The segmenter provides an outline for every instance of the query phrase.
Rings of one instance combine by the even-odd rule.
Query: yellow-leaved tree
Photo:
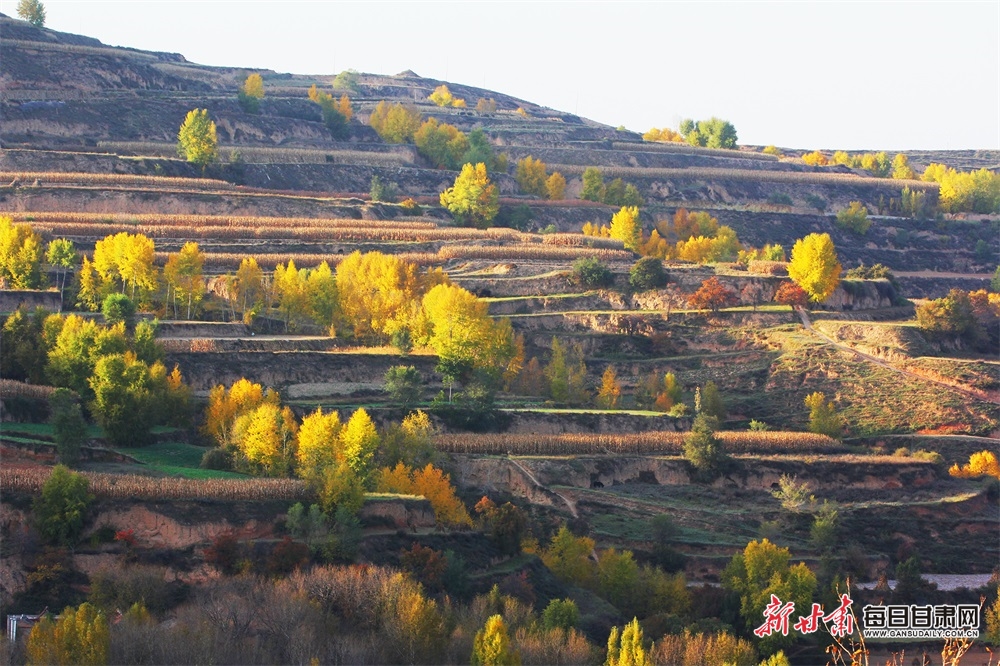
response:
[[[547,177],[546,164],[540,160],[529,155],[519,160],[516,166],[515,179],[522,192],[544,197],[547,193],[546,182]]]
[[[254,409],[267,399],[276,403],[277,395],[270,392],[266,395],[261,385],[242,378],[232,384],[228,392],[224,385],[217,385],[210,390],[205,422],[201,431],[211,437],[222,447],[232,447],[235,443],[233,437],[233,426],[238,417]]]
[[[618,405],[621,395],[621,387],[617,380],[616,372],[613,367],[608,365],[602,377],[602,384],[597,397],[597,401],[600,406],[606,409],[616,409]]]
[[[142,234],[131,234],[121,232],[96,241],[92,265],[100,279],[102,287],[113,288],[121,284],[121,293],[125,292],[127,286],[131,286],[131,297],[135,301],[137,290],[140,295],[148,294],[157,288],[157,271],[153,263],[155,255],[155,246],[154,241]]]
[[[789,277],[805,291],[813,302],[822,303],[833,293],[839,284],[842,267],[837,257],[836,251],[830,235],[812,233],[794,243],[788,268]]]
[[[275,402],[265,402],[236,418],[233,428],[233,436],[238,454],[236,467],[247,469],[253,473],[259,473],[275,476],[288,475],[295,452],[298,427],[294,414],[289,407],[282,408]]]
[[[192,308],[197,308],[201,302],[205,292],[205,284],[202,273],[204,261],[204,256],[196,242],[186,242],[178,253],[173,253],[169,256],[163,271],[168,287],[168,300],[172,300],[174,307],[174,317],[178,317],[177,304],[178,298],[186,307],[186,318],[191,320]]]
[[[566,179],[560,172],[553,172],[545,182],[545,188],[548,199],[553,200],[561,200],[565,197]]]
[[[447,85],[442,84],[435,89],[428,99],[441,107],[445,107],[466,108],[466,103],[464,99],[454,97]]]
[[[384,492],[419,495],[425,497],[431,505],[438,523],[448,526],[472,526],[472,521],[465,507],[457,497],[448,475],[429,463],[421,469],[414,470],[400,462],[393,468],[383,468],[379,471],[376,481],[376,491]]]
[[[265,96],[263,79],[259,73],[251,73],[246,79],[238,91],[238,100],[242,108],[249,113],[257,113],[259,110],[260,100]]]
[[[382,340],[400,328],[407,328],[420,291],[421,281],[416,265],[402,260],[395,256],[374,252],[363,254],[356,251],[339,263],[336,270],[336,283],[340,312],[353,328],[353,334],[356,338]]]
[[[0,277],[7,281],[8,288],[21,289],[32,289],[41,285],[40,263],[42,255],[42,238],[27,224],[14,224],[10,216],[0,216]]]
[[[180,128],[178,136],[178,154],[188,161],[202,167],[203,173],[207,165],[218,159],[217,149],[218,141],[215,123],[209,118],[207,109],[194,109],[189,112]]]
[[[298,431],[298,446],[296,452],[297,474],[313,487],[319,487],[328,470],[334,467],[338,461],[343,458],[343,452],[340,446],[340,435],[342,427],[337,411],[324,413],[321,407],[314,412],[304,417]]]
[[[379,135],[385,141],[389,143],[404,143],[411,142],[420,126],[422,118],[420,113],[415,109],[397,103],[390,106],[383,100],[376,107],[369,118],[369,124]]]
[[[28,638],[27,652],[29,664],[78,664],[82,666],[102,666],[108,663],[110,647],[110,634],[107,619],[99,609],[89,603],[85,603],[75,609],[70,606],[64,610],[57,621],[44,616],[33,628]]]
[[[612,218],[610,228],[610,237],[615,239],[622,240],[626,249],[637,252],[642,240],[642,231],[638,207],[633,206],[629,207],[622,207]]]
[[[439,356],[438,369],[452,382],[457,380],[464,383],[474,375],[494,386],[498,386],[500,378],[517,375],[524,357],[519,355],[508,319],[494,320],[487,314],[487,304],[466,290],[450,284],[440,284],[431,289],[423,298],[419,325],[415,328],[417,341],[432,347]]]
[[[346,463],[362,482],[369,478],[371,470],[371,463],[380,441],[379,436],[373,421],[364,408],[358,408],[342,428],[340,434],[340,443]]]
[[[949,470],[950,475],[962,478],[974,478],[980,476],[990,476],[994,478],[1000,479],[1000,464],[996,455],[992,451],[984,450],[971,454],[968,464],[959,467],[957,463],[952,466]]]
[[[499,212],[499,194],[496,186],[490,181],[485,163],[464,164],[453,186],[442,192],[439,198],[441,205],[445,207],[463,224],[485,228]]]

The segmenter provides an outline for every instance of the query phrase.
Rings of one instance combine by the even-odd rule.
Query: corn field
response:
[[[298,501],[309,500],[311,496],[302,481],[291,479],[277,479],[263,478],[198,480],[175,478],[156,478],[138,475],[80,472],[88,480],[90,492],[100,499],[125,500],[134,499],[167,500],[271,501],[269,500]],[[51,474],[50,468],[32,468],[28,469],[0,469],[0,493],[38,494]]]
[[[318,266],[325,261],[332,269],[348,255],[340,254],[298,253],[258,253],[247,251],[222,253],[210,252],[202,252],[205,269],[222,270],[238,269],[242,261],[249,257],[253,257],[262,269],[272,269],[279,264],[285,264],[292,259],[298,268],[310,268]],[[403,261],[421,266],[439,265],[445,261],[438,253],[405,252],[392,254]],[[164,265],[171,254],[166,252],[155,252],[154,263]]]
[[[379,225],[368,226],[356,220],[354,227],[277,226],[265,225],[252,227],[120,224],[56,223],[32,223],[35,230],[48,236],[100,237],[121,232],[140,233],[152,238],[201,239],[231,240],[236,239],[296,239],[309,241],[356,242],[435,242],[440,241],[519,240],[518,232],[509,229],[423,228],[410,228],[405,222],[402,226]]]
[[[612,149],[619,150],[655,152],[665,152],[685,154],[724,157],[739,159],[752,159],[776,162],[780,160],[779,156],[737,150],[696,147],[683,143],[644,142],[640,144],[621,142],[612,142]]]
[[[0,172],[0,183],[10,183],[19,182],[21,186],[30,186],[36,181],[41,185],[51,184],[94,185],[102,185],[136,187],[142,186],[179,189],[204,190],[232,190],[236,187],[227,181],[200,178],[166,177],[123,174],[60,172]]]
[[[28,384],[19,381],[4,379],[0,379],[0,397],[11,398],[22,398],[47,400],[56,389],[52,386]]]
[[[442,452],[462,454],[497,455],[647,455],[664,454],[677,455],[682,453],[685,433],[669,431],[627,434],[569,434],[547,435],[525,434],[445,434],[435,437],[436,448]],[[740,454],[831,453],[845,451],[843,445],[827,436],[800,432],[764,432],[722,431],[716,433],[728,453]]]
[[[349,228],[361,226],[369,228],[418,229],[437,229],[437,225],[433,222],[412,220],[361,220],[350,218],[263,217],[259,216],[224,216],[220,215],[103,213],[63,212],[15,212],[7,214],[16,222],[72,224],[87,224],[98,226],[126,225],[129,230],[138,225],[149,226],[170,226],[251,228],[280,226],[284,227]]]
[[[898,191],[905,186],[913,190],[930,191],[937,191],[939,184],[913,180],[901,180],[858,176],[854,174],[822,172],[775,171],[752,169],[735,169],[700,167],[680,168],[655,168],[608,166],[600,168],[604,177],[721,180],[740,181],[803,183],[807,184],[824,185],[860,184]],[[558,164],[549,164],[549,168],[567,175],[581,175],[587,167],[580,165]]]
[[[218,150],[220,160],[229,163],[237,152],[241,161],[248,164],[362,164],[368,166],[399,167],[412,166],[415,158],[411,150],[401,150],[382,152],[359,150],[330,150],[258,147],[248,147],[220,146]],[[130,154],[148,156],[177,158],[177,144],[153,142],[98,142],[99,149],[118,154]]]
[[[623,241],[616,239],[590,236],[586,236],[579,233],[556,233],[552,234],[547,234],[542,236],[542,244],[551,245],[575,247],[590,247],[617,250],[621,250],[624,248]]]
[[[447,246],[440,249],[437,255],[443,259],[478,259],[501,260],[571,260],[584,257],[595,257],[608,261],[633,261],[634,255],[630,251],[584,247],[565,247],[542,244],[538,245],[478,246]]]

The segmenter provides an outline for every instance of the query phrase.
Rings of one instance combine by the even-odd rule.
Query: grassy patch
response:
[[[202,456],[207,449],[189,444],[177,442],[161,442],[146,447],[126,448],[117,449],[118,452],[131,457],[145,464],[150,470],[171,476],[178,476],[191,479],[209,479],[246,478],[244,475],[232,472],[213,470],[201,469],[200,464]]]

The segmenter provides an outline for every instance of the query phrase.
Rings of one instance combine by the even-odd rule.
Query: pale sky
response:
[[[389,75],[409,68],[422,76],[489,88],[549,107],[641,132],[653,127],[676,127],[681,118],[724,117],[736,126],[740,143],[815,149],[1000,149],[1000,0],[972,2],[539,2],[336,2],[324,0],[44,0],[49,28],[95,37],[107,44],[178,53],[199,64],[268,69],[299,74],[334,74],[346,68]],[[0,12],[15,17],[17,0],[0,0]]]

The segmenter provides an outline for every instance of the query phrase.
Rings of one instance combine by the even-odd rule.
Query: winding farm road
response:
[[[545,492],[556,496],[563,500],[567,506],[571,514],[574,518],[578,518],[579,516],[574,502],[567,497],[551,489],[539,482],[531,470],[521,462],[508,455],[508,460],[516,467],[538,488]]]
[[[869,362],[897,373],[919,380],[936,384],[940,386],[965,395],[974,399],[1000,405],[1000,397],[983,391],[976,391],[969,388],[938,380],[928,376],[897,367],[882,359],[860,351],[848,345],[835,340],[813,327],[807,313],[804,308],[796,308],[799,314],[805,329],[823,340],[830,345],[851,353]]]

